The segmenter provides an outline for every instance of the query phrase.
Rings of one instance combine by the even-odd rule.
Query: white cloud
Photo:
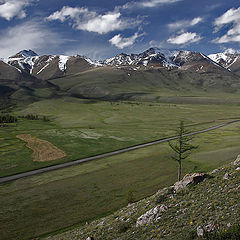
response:
[[[136,1],[130,2],[126,4],[121,7],[118,8],[126,9],[143,8],[151,8],[163,5],[171,4],[177,2],[182,1],[184,0],[151,0],[147,1],[146,0],[142,1]]]
[[[240,7],[237,9],[234,8],[230,9],[221,16],[215,19],[214,23],[215,27],[215,32],[219,31],[223,26],[231,24],[231,27],[226,34],[220,37],[213,40],[213,42],[218,43],[219,43],[240,42]]]
[[[80,18],[81,14],[83,15],[88,13],[89,12],[87,8],[77,8],[79,7],[74,8],[66,6],[65,6],[59,11],[57,11],[52,14],[48,17],[46,19],[50,21],[57,20],[61,21],[62,22],[66,21],[68,19],[76,19]]]
[[[55,12],[45,19],[49,21],[58,20],[62,22],[69,21],[72,27],[76,29],[81,30],[92,32],[95,32],[99,34],[105,34],[109,32],[117,30],[121,30],[131,28],[137,26],[141,21],[139,20],[127,19],[121,18],[121,13],[117,11],[111,12],[106,13],[101,15],[94,11],[90,11],[86,8],[77,8],[79,7],[74,8],[65,6],[59,11]]]
[[[9,21],[13,18],[16,17],[20,18],[21,19],[26,17],[26,15],[25,8],[33,2],[35,0],[1,0],[0,3],[2,3],[0,6],[0,17],[1,17]]]
[[[240,52],[240,50],[236,50],[232,48],[227,48],[229,49],[225,49],[224,52],[224,53],[231,54],[239,54]]]
[[[167,42],[171,44],[178,45],[183,45],[192,43],[200,41],[202,38],[201,36],[196,33],[188,32],[184,32],[179,35],[168,39]]]
[[[168,24],[168,28],[171,30],[186,29],[186,28],[194,26],[203,21],[204,19],[200,17],[196,17],[198,18],[195,18],[191,20],[185,20],[179,21],[172,23]]]
[[[50,49],[58,46],[62,41],[57,34],[50,31],[45,26],[38,22],[30,21],[32,22],[26,22],[22,24],[12,27],[0,32],[0,57],[8,57],[24,49],[31,49],[37,52],[43,48],[48,48]]]
[[[178,2],[183,0],[151,0],[149,1],[145,1],[139,2],[139,5],[143,7],[147,7],[151,8],[152,7],[156,7],[157,5],[168,4]]]
[[[137,38],[138,38],[143,35],[142,34],[140,35],[137,33],[136,32],[133,36],[126,38],[122,37],[121,34],[115,35],[113,38],[109,40],[110,43],[120,49],[122,49],[126,47],[128,47],[134,44]]]

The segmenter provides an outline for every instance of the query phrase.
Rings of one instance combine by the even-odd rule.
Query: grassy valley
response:
[[[12,80],[2,81],[2,101],[4,105],[1,110],[3,115],[8,112],[18,118],[17,122],[2,125],[0,129],[0,176],[2,177],[48,166],[71,161],[175,135],[175,130],[182,119],[188,129],[194,131],[203,129],[235,119],[240,119],[239,77],[227,71],[204,72],[171,70],[152,67],[147,68],[119,67],[106,66],[87,69],[58,77],[54,79],[42,80],[32,78],[17,82]],[[0,222],[1,240],[29,239],[71,229],[113,212],[126,205],[129,192],[133,194],[134,201],[142,199],[155,193],[158,189],[175,183],[177,174],[177,163],[171,160],[171,152],[167,143],[157,145],[55,171],[18,180],[0,185],[0,195],[1,213]],[[184,173],[203,171],[209,171],[233,160],[240,151],[240,123],[235,123],[217,130],[197,135],[193,143],[201,146],[184,163]],[[38,145],[43,150],[50,147],[61,153],[61,158],[49,161],[37,161],[41,156],[36,157]],[[27,115],[38,115],[38,119],[26,119]]]
[[[47,116],[51,121],[21,119],[16,123],[0,129],[1,159],[1,175],[3,176],[89,156],[168,136],[174,135],[180,119],[184,120],[189,129],[194,130],[203,129],[231,119],[238,119],[238,104],[191,104],[127,101],[112,102],[80,99],[65,97],[66,98],[44,100],[36,102],[15,111],[15,115],[37,114]],[[177,163],[170,159],[171,154],[168,144],[160,144],[92,162],[7,183],[0,186],[1,202],[1,239],[26,239],[77,226],[110,213],[126,205],[128,192],[132,190],[135,201],[150,195],[159,189],[176,181]],[[184,162],[184,173],[199,171],[208,171],[231,161],[239,152],[240,129],[239,122],[226,127],[196,136],[195,141],[200,147],[189,159]],[[67,156],[59,160],[47,162],[34,162],[31,150],[26,147],[26,143],[15,136],[21,134],[30,134],[40,139],[47,140],[65,152]]]

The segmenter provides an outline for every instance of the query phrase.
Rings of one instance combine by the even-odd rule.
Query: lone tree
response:
[[[199,146],[193,145],[190,143],[193,138],[193,136],[188,136],[188,135],[190,132],[185,129],[183,121],[180,121],[180,124],[176,132],[178,137],[175,141],[176,142],[168,141],[169,145],[171,148],[175,153],[172,157],[173,159],[177,161],[179,165],[178,170],[178,181],[182,180],[181,179],[182,165],[182,160],[186,159],[191,153],[193,149],[199,148],[197,147]]]

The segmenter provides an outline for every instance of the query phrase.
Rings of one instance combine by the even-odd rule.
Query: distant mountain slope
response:
[[[228,71],[213,72],[213,71],[199,73],[195,71],[184,71],[176,69],[154,68],[139,68],[137,71],[135,67],[129,66],[124,66],[120,68],[115,66],[104,67],[96,68],[82,72],[73,76],[68,76],[52,80],[50,81],[59,87],[64,93],[81,98],[91,98],[107,100],[126,100],[149,99],[156,100],[161,93],[174,92],[177,94],[182,94],[192,92],[211,92],[215,91],[222,92],[232,92],[240,89],[240,78]]]
[[[209,59],[210,58],[225,68],[228,69],[234,73],[240,75],[240,54],[224,53],[216,53],[218,54],[213,54],[209,55]]]
[[[178,50],[168,50],[156,48],[151,48],[141,53],[128,55],[123,53],[99,63],[83,56],[47,55],[39,56],[31,50],[24,50],[6,59],[0,59],[0,86],[9,87],[17,90],[25,88],[21,97],[25,96],[27,86],[34,92],[34,89],[43,86],[45,81],[45,87],[57,90],[60,95],[68,95],[83,98],[89,98],[109,100],[135,99],[157,99],[162,92],[188,93],[192,91],[197,92],[210,92],[214,91],[223,92],[236,92],[240,90],[240,79],[238,74],[240,65],[239,55],[223,55],[223,54],[207,56],[201,53],[197,52]],[[16,99],[20,95],[12,95]]]
[[[112,58],[106,60],[103,62],[107,65],[118,66],[130,65],[131,66],[135,65],[140,66],[156,67],[171,68],[176,68],[182,70],[188,70],[200,72],[204,72],[214,70],[219,70],[218,67],[222,70],[226,70],[222,66],[215,62],[205,55],[201,53],[197,52],[186,51],[178,50],[173,50],[173,51],[155,48],[151,48],[146,51],[142,53],[138,54],[132,54],[130,55],[122,53]]]
[[[12,99],[20,104],[25,102],[24,101],[31,102],[40,98],[35,93],[38,89],[43,88],[48,90],[51,94],[57,90],[55,86],[47,81],[40,80],[31,75],[25,70],[21,70],[15,66],[6,63],[0,60],[0,96],[1,100],[6,99],[3,101],[10,103]]]
[[[94,66],[100,65],[96,61],[96,63],[85,57],[81,56],[49,55],[38,56],[34,51],[30,50],[24,50],[6,59],[2,59],[2,61],[18,69],[23,72],[30,74],[39,79],[46,80],[74,74],[79,72],[84,71]]]

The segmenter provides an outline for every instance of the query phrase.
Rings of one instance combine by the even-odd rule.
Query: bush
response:
[[[39,116],[38,115],[28,114],[24,116],[19,116],[19,118],[24,118],[30,120],[39,120]]]
[[[126,222],[122,222],[119,226],[118,228],[118,232],[120,233],[124,233],[125,232],[130,228],[130,224]]]
[[[134,200],[133,191],[129,190],[127,194],[127,203],[130,204],[134,202]]]
[[[19,120],[15,117],[10,115],[4,115],[0,116],[0,123],[14,123],[18,121]]]

